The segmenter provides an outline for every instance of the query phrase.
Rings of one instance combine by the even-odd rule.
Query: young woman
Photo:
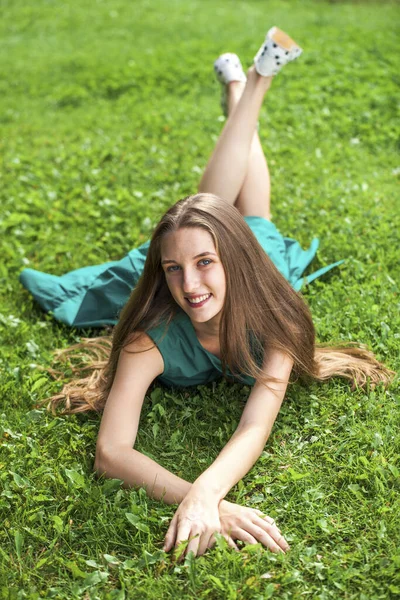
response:
[[[374,358],[373,354],[363,347],[316,347],[311,314],[298,291],[303,283],[301,275],[316,253],[317,239],[308,251],[303,251],[295,240],[284,238],[270,221],[270,177],[257,132],[257,121],[262,102],[274,76],[285,63],[299,56],[301,49],[282,31],[272,28],[245,77],[237,56],[225,53],[215,63],[216,74],[224,86],[228,118],[202,178],[198,193],[177,202],[162,218],[149,241],[120,261],[80,269],[59,278],[27,269],[20,278],[44,307],[64,322],[80,327],[114,324],[120,307],[124,306],[111,338],[87,339],[80,347],[93,352],[90,376],[69,383],[50,401],[53,408],[64,401],[66,412],[104,410],[97,443],[95,472],[122,479],[127,486],[144,486],[151,497],[179,505],[166,534],[164,548],[168,551],[183,541],[189,541],[185,551],[200,555],[215,543],[214,532],[220,532],[234,549],[238,540],[252,544],[260,542],[276,553],[290,548],[275,522],[257,510],[227,502],[224,498],[231,488],[249,471],[262,452],[280,408],[291,373],[321,380],[334,376],[346,377],[356,384],[389,382],[392,372]],[[211,382],[222,375],[253,386],[235,433],[209,468],[190,484],[133,448],[146,391],[155,379],[168,386],[188,386]],[[336,263],[307,278],[311,280],[333,267]]]

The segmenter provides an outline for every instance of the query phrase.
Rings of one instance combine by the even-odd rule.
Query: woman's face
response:
[[[168,287],[175,301],[188,315],[193,322],[204,323],[213,319],[219,324],[220,313],[223,307],[226,290],[226,281],[224,269],[217,253],[211,234],[202,228],[183,228],[163,236],[161,247],[161,259]]]

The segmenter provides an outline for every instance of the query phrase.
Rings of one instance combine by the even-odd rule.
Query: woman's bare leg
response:
[[[238,200],[248,173],[250,150],[258,151],[256,145],[252,148],[253,140],[256,130],[259,113],[266,92],[271,85],[272,77],[261,77],[252,66],[248,72],[248,78],[244,90],[233,111],[229,116],[200,182],[198,191],[212,193],[233,204]],[[245,188],[246,198],[248,194]]]
[[[260,216],[270,220],[270,176],[267,162],[262,147],[257,130],[257,128],[252,139],[248,161],[247,171],[243,185],[236,200],[235,205],[243,216]],[[231,115],[235,109],[242,95],[245,85],[243,82],[234,81],[227,85],[228,115]]]

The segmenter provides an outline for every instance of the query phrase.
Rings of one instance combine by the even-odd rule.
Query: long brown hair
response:
[[[364,386],[369,378],[372,385],[380,382],[387,384],[395,374],[378,361],[365,346],[354,344],[327,346],[315,344],[315,331],[310,312],[300,293],[296,292],[278,270],[260,245],[239,211],[232,205],[211,194],[199,193],[179,201],[166,212],[155,229],[152,236],[143,272],[122,312],[111,336],[84,339],[81,343],[56,353],[58,360],[78,360],[72,371],[82,376],[66,384],[61,392],[49,399],[52,410],[61,404],[68,413],[90,410],[100,411],[104,407],[114,379],[121,350],[134,341],[138,334],[165,322],[167,328],[178,308],[168,288],[161,264],[161,243],[164,235],[182,228],[202,228],[211,234],[226,275],[226,295],[221,316],[219,338],[223,372],[228,367],[233,374],[246,374],[267,385],[276,379],[263,372],[261,359],[265,351],[279,350],[290,356],[294,363],[293,371],[295,375],[323,381],[336,375],[353,381],[353,386]],[[61,373],[50,370],[55,377]]]

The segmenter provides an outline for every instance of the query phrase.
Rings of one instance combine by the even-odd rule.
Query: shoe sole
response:
[[[273,27],[268,33],[270,38],[277,44],[284,49],[290,52],[295,49],[300,47],[294,40],[283,31],[277,27]]]

